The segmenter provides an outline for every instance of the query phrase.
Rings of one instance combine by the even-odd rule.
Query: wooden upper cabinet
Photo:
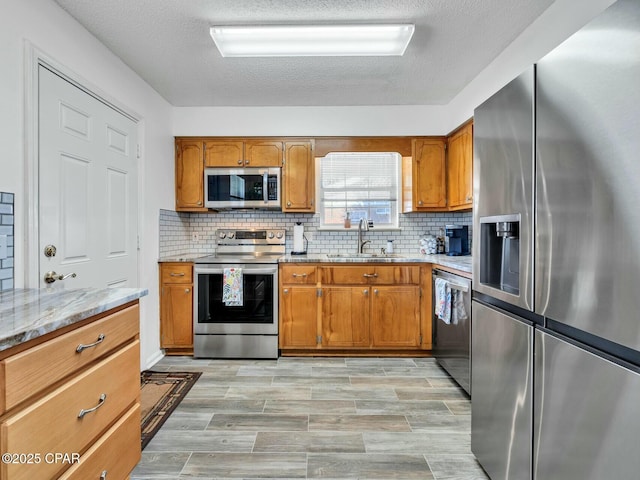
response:
[[[257,140],[249,140],[245,142],[244,149],[244,165],[247,167],[278,167],[282,166],[283,158],[283,143],[279,141]]]
[[[244,162],[244,141],[208,141],[204,143],[204,163],[205,167],[236,167],[243,166]]]
[[[199,141],[183,140],[176,140],[175,184],[176,190],[176,211],[207,211],[204,207],[204,173],[203,150],[203,142]]]
[[[447,210],[445,138],[434,138],[414,139],[412,145],[412,157],[411,161],[403,160],[403,212],[418,211],[443,211]]]
[[[284,152],[285,156],[282,182],[283,182],[282,208],[283,212],[304,212],[311,213],[315,212],[315,171],[314,167],[312,143],[309,141],[293,141],[284,143]]]
[[[447,142],[447,184],[449,203],[449,210],[460,210],[472,208],[473,191],[473,123],[468,123],[448,137]]]

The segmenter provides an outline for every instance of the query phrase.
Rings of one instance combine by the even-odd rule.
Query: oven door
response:
[[[277,264],[239,264],[195,265],[194,325],[194,334],[249,334],[278,335],[278,269]],[[241,306],[228,306],[223,301],[223,276],[225,268],[242,268],[243,301]]]

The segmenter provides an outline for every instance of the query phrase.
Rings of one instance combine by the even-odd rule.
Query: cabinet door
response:
[[[188,284],[166,284],[162,285],[161,304],[161,348],[192,348],[193,344],[193,302],[192,285]]]
[[[303,347],[316,347],[317,341],[317,291],[315,287],[291,286],[284,286],[280,293],[280,317],[279,340],[280,348]]]
[[[242,166],[244,162],[244,141],[211,141],[204,144],[204,163],[206,167],[235,167]]]
[[[245,146],[244,165],[252,167],[279,167],[282,165],[283,157],[283,146],[282,142],[276,141],[263,141],[258,140],[254,141],[246,141]]]
[[[415,139],[413,142],[413,187],[414,192],[413,199],[414,204],[413,206],[414,210],[420,210],[435,209],[442,210],[447,206],[446,193],[446,176],[445,145],[444,140],[436,139]]]
[[[285,156],[283,174],[283,199],[282,208],[284,212],[306,212],[311,213],[315,212],[314,200],[315,194],[315,173],[313,159],[311,142],[305,141],[301,142],[285,142]]]
[[[178,140],[176,143],[176,169],[175,173],[176,189],[176,211],[207,211],[204,207],[204,173],[203,150],[203,143],[199,141]]]
[[[354,347],[369,347],[370,340],[369,329],[370,293],[370,287],[331,287],[322,289],[322,346],[347,348]]]
[[[473,160],[473,128],[472,124],[468,124],[456,132],[448,138],[447,159],[447,185],[449,210],[458,210],[472,207],[472,188],[473,174],[472,170]]]
[[[373,347],[402,348],[415,348],[420,346],[420,292],[417,286],[381,286],[372,288],[371,333]]]

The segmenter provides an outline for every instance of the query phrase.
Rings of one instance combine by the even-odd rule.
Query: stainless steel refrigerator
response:
[[[480,232],[479,242],[474,242],[474,288],[472,341],[472,449],[492,479],[581,480],[638,478],[640,472],[640,280],[640,22],[640,1],[619,0],[475,111],[474,232]]]

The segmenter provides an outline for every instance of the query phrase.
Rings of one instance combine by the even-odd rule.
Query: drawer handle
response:
[[[79,344],[76,349],[76,353],[80,353],[84,350],[89,348],[94,347],[103,342],[106,337],[104,334],[100,334],[96,342],[89,344]]]
[[[368,278],[377,278],[378,276],[378,274],[377,273],[369,274],[365,273],[364,275],[363,273],[363,277]]]
[[[307,277],[307,273],[297,274],[298,273],[294,273],[291,275],[295,278],[299,277],[303,277],[303,278]]]
[[[185,273],[184,272],[178,273],[171,272],[170,275],[170,276],[175,277],[184,277],[185,275]]]
[[[98,404],[94,407],[89,409],[81,409],[78,415],[78,418],[82,418],[87,414],[95,411],[102,406],[105,403],[107,395],[104,393],[100,395],[100,396]]]
[[[107,478],[107,470],[103,470],[100,475],[99,480],[106,480]]]

